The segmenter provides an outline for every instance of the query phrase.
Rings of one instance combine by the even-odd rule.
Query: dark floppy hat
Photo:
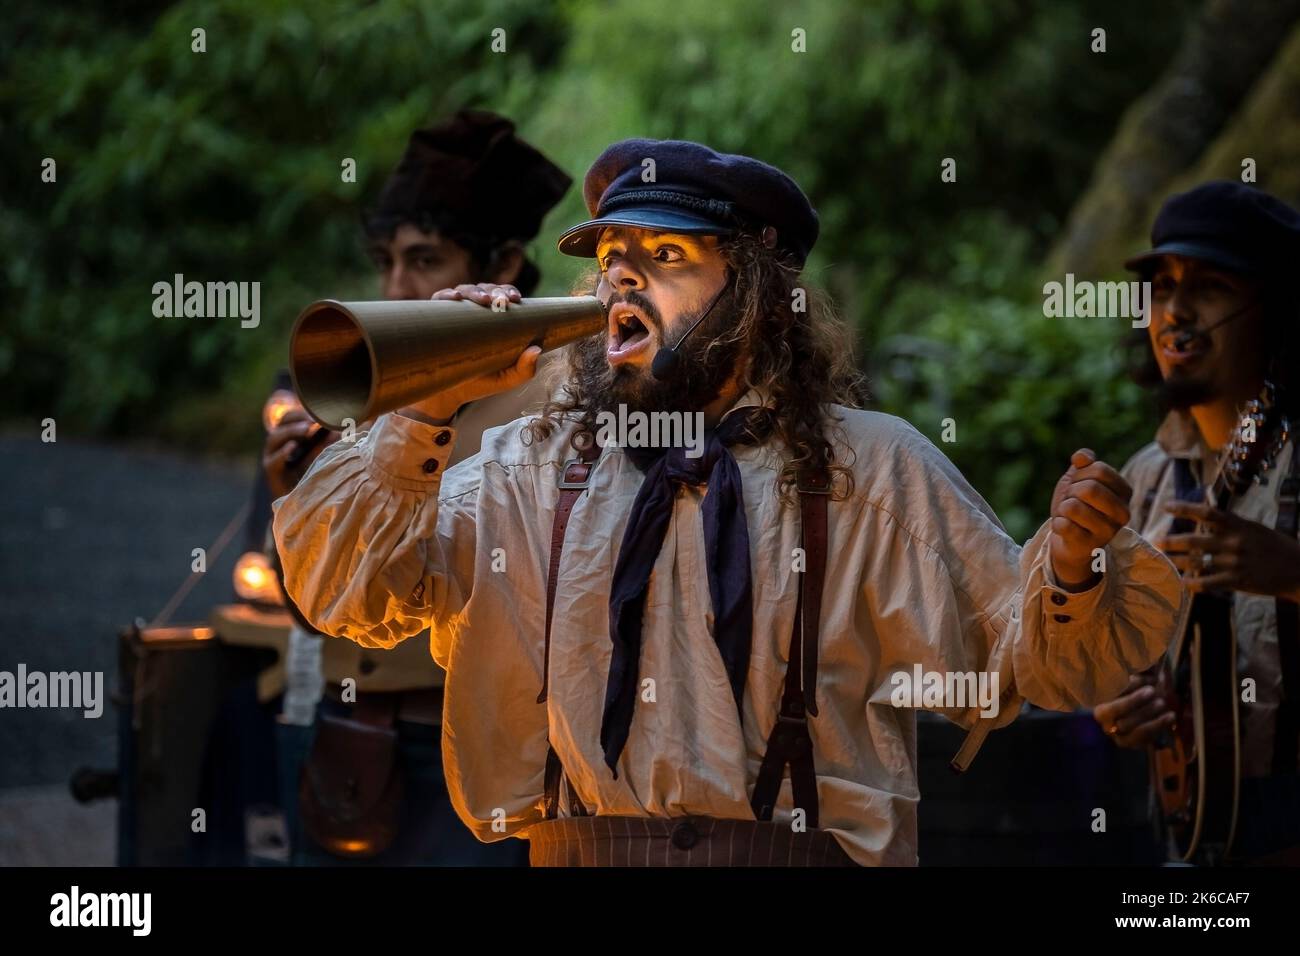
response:
[[[1141,271],[1151,266],[1159,256],[1178,255],[1203,260],[1238,273],[1261,274],[1295,268],[1300,251],[1300,213],[1281,200],[1265,192],[1235,181],[1211,181],[1170,197],[1162,206],[1153,224],[1151,236],[1152,248],[1124,262],[1126,269]]]
[[[516,135],[513,122],[489,111],[463,109],[444,122],[414,132],[399,163],[384,186],[376,203],[367,213],[367,220],[392,222],[426,219],[442,231],[498,241],[513,240],[527,241],[535,237],[547,212],[557,203],[572,183],[571,178],[535,148]]]
[[[600,230],[608,226],[624,226],[687,234],[731,235],[744,228],[759,232],[770,226],[775,232],[775,247],[788,251],[802,266],[818,237],[819,221],[815,210],[794,180],[778,168],[749,157],[718,152],[706,146],[689,141],[632,139],[612,144],[597,158],[585,177],[584,196],[591,219],[570,228],[559,238],[558,247],[563,254],[593,258]]]

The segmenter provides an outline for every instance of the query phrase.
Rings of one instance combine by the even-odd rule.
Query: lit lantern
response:
[[[237,595],[244,600],[257,603],[281,605],[284,603],[278,581],[265,554],[254,550],[241,555],[236,564],[234,574],[234,588]]]
[[[303,407],[297,396],[293,391],[285,389],[276,389],[268,398],[263,409],[263,421],[265,429],[268,433],[278,426],[287,413],[294,410],[299,410]]]

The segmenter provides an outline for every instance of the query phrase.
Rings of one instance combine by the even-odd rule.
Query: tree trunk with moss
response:
[[[1156,84],[1127,110],[1109,147],[1098,161],[1091,185],[1075,206],[1047,261],[1046,273],[1098,276],[1116,272],[1123,259],[1141,245],[1160,202],[1179,185],[1199,180],[1209,150],[1250,111],[1244,109],[1247,99],[1262,113],[1283,114],[1292,125],[1297,111],[1293,59],[1300,55],[1292,42],[1279,56],[1279,51],[1300,19],[1300,0],[1208,0],[1199,17],[1188,27],[1170,65]],[[1260,135],[1256,116],[1248,128],[1239,130],[1252,149],[1230,163],[1232,149],[1214,153],[1213,167],[1219,176],[1240,176],[1240,160],[1249,154],[1259,159],[1277,128]],[[1281,75],[1259,83],[1258,93],[1277,85],[1265,105],[1251,89],[1276,67]],[[1293,98],[1288,103],[1277,98],[1288,91]],[[1161,55],[1162,49],[1153,42],[1152,55]],[[1159,24],[1153,24],[1152,37],[1160,36]],[[1296,148],[1295,136],[1284,137]]]

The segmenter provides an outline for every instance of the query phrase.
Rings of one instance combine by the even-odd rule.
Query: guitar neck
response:
[[[1230,510],[1234,497],[1233,493],[1224,476],[1222,466],[1212,486],[1206,492],[1204,502],[1217,511],[1226,512]]]

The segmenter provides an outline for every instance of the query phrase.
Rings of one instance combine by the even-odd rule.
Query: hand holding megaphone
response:
[[[533,345],[526,348],[513,366],[485,374],[441,392],[433,394],[429,398],[398,409],[399,414],[440,425],[447,424],[461,406],[467,403],[516,388],[534,377],[542,350],[540,346]],[[504,311],[512,303],[522,302],[521,292],[512,285],[491,283],[460,284],[454,288],[439,290],[430,299],[442,301],[458,301],[467,300],[489,308],[499,300],[505,300],[495,307]]]

